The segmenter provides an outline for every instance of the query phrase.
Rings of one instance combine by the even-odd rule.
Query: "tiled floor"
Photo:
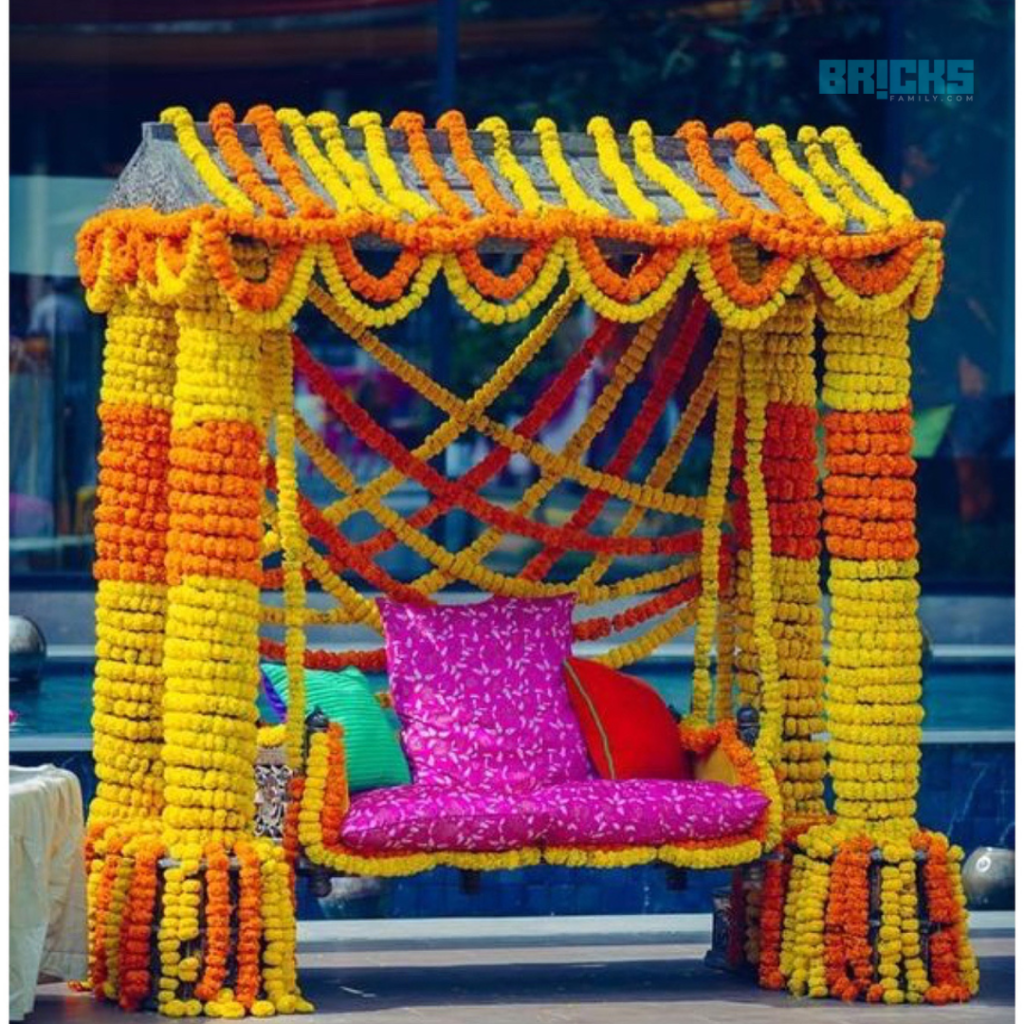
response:
[[[316,1024],[345,1021],[354,1024],[533,1024],[662,1024],[671,1020],[692,1024],[788,1024],[805,1021],[826,1024],[880,1024],[926,1022],[1005,1024],[1013,1020],[1014,961],[1012,937],[978,938],[975,945],[982,962],[982,993],[971,1005],[951,1007],[879,1007],[794,999],[758,990],[749,981],[710,971],[701,964],[706,944],[641,941],[634,944],[541,944],[450,949],[421,944],[415,948],[349,952],[307,952],[302,955],[304,990],[317,1006]],[[97,1004],[88,996],[70,995],[63,986],[42,986],[30,1023],[109,1024],[126,1019],[117,1009]]]

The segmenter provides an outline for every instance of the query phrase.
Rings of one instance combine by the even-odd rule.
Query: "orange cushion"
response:
[[[680,779],[689,777],[688,766],[681,744],[677,724],[670,709],[654,688],[645,682],[596,662],[570,657],[563,662],[563,669],[572,705],[580,723],[591,761],[600,777],[610,779]]]

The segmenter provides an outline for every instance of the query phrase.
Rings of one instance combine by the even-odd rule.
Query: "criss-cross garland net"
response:
[[[641,121],[619,136],[603,117],[569,140],[545,117],[523,134],[490,117],[473,131],[453,112],[428,131],[421,117],[336,116],[254,107],[240,125],[223,103],[199,126],[182,108],[167,110],[123,175],[111,206],[81,229],[78,258],[90,305],[107,316],[95,574],[98,582],[94,746],[98,784],[89,826],[90,981],[95,992],[132,1010],[153,1001],[166,1015],[242,1016],[311,1009],[298,990],[292,886],[298,860],[365,875],[413,873],[443,863],[476,870],[539,863],[621,865],[659,860],[689,868],[752,864],[732,908],[762,984],[802,993],[898,1002],[965,1000],[978,987],[957,869],[960,852],[915,822],[922,708],[907,319],[928,314],[942,275],[941,224],[920,220],[861,155],[847,131],[729,125],[713,133],[691,120],[666,140]],[[679,739],[693,753],[725,752],[737,780],[770,796],[769,812],[746,834],[701,843],[615,849],[579,847],[356,857],[338,841],[349,798],[339,731],[304,736],[302,714],[290,714],[283,741],[294,779],[283,848],[255,835],[256,694],[261,656],[286,663],[292,708],[304,707],[304,667],[384,667],[373,591],[416,603],[444,600],[450,587],[521,596],[575,592],[578,641],[601,641],[607,663],[626,666],[693,627],[693,702]],[[475,321],[520,332],[508,352],[468,396],[427,373],[391,335],[440,282]],[[349,393],[296,333],[295,316],[308,303],[320,325],[430,407],[437,423],[417,441],[390,429]],[[299,388],[320,405],[333,431],[373,455],[374,473],[360,475],[301,411]],[[589,408],[557,446],[548,428],[599,362],[603,371]],[[550,359],[551,347],[584,304],[597,324],[566,358]],[[312,629],[345,626],[375,639],[348,651],[307,644]],[[816,345],[824,349],[825,483],[819,486]],[[438,469],[446,451],[477,438],[484,454],[460,475]],[[758,707],[762,727],[752,751],[736,738],[736,706]],[[832,600],[827,690],[819,571],[825,552]],[[696,493],[677,484],[700,439],[711,447]],[[532,466],[531,479],[510,497],[491,486],[514,463]],[[440,544],[437,527],[454,514],[474,525],[463,544]],[[403,515],[392,497],[411,482],[425,503]],[[529,555],[519,572],[498,557],[510,537]],[[400,577],[390,555],[411,551],[426,570]],[[514,422],[501,411],[503,395],[531,393]],[[375,247],[394,253],[383,272],[362,253]],[[557,368],[540,386],[527,383],[545,358]],[[643,394],[630,417],[616,417],[628,395]],[[835,815],[825,807],[826,771],[834,780]],[[559,487],[574,497],[548,516]]]
[[[661,589],[663,593],[615,616],[583,619],[575,626],[578,639],[597,640],[669,612],[696,595],[700,533],[692,529],[668,535],[634,537],[636,524],[646,511],[701,519],[706,498],[669,493],[664,487],[679,465],[734,354],[715,354],[667,444],[643,482],[632,482],[625,475],[657,425],[689,364],[708,309],[699,296],[678,319],[659,315],[637,329],[614,364],[605,387],[563,452],[557,452],[535,440],[537,432],[557,413],[612,337],[611,325],[603,322],[547,386],[538,400],[513,429],[488,416],[488,407],[510,387],[545,346],[576,300],[571,290],[559,298],[495,373],[468,401],[462,401],[374,335],[350,321],[323,291],[313,290],[313,302],[392,373],[449,417],[412,451],[356,404],[296,338],[291,339],[296,369],[306,385],[356,438],[390,463],[389,470],[361,484],[306,423],[297,417],[295,431],[300,448],[342,497],[322,511],[301,497],[301,522],[307,535],[324,549],[319,555],[304,541],[306,575],[321,581],[340,604],[330,621],[356,621],[380,626],[371,600],[351,591],[340,592],[336,580],[324,579],[324,568],[335,574],[354,570],[369,584],[401,599],[423,603],[448,583],[459,581],[495,594],[529,596],[575,591],[584,605]],[[657,378],[604,468],[593,469],[586,460],[589,448],[666,329],[672,331]],[[507,465],[513,453],[532,459],[540,476],[511,508],[490,503],[479,490]],[[472,429],[495,444],[489,453],[459,480],[446,479],[429,461]],[[461,551],[451,552],[430,538],[428,526],[455,507],[479,518],[486,532]],[[529,515],[560,481],[571,480],[590,488],[564,526],[553,526]],[[525,537],[543,546],[519,574],[511,577],[485,567],[484,559],[508,533]],[[407,584],[393,579],[373,559],[400,542],[433,564],[433,570]],[[601,581],[616,556],[673,556],[671,566],[603,585]],[[405,479],[412,479],[430,494],[430,502],[407,520],[385,505],[386,494]],[[321,667],[357,662],[366,667],[383,668],[383,650],[306,654],[307,663]],[[572,581],[548,584],[543,579],[563,551],[584,551],[593,561]],[[376,536],[358,543],[347,542],[337,529],[349,516],[368,510],[383,528]],[[587,530],[612,497],[629,503],[628,518],[608,537]],[[673,633],[662,630],[611,651],[605,658],[618,665],[634,661]],[[276,589],[283,581],[284,569],[265,571],[263,585]],[[269,619],[281,621],[283,613],[268,608]]]

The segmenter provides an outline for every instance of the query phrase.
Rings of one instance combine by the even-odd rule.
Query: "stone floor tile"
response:
[[[756,989],[750,980],[707,970],[701,962],[703,947],[674,943],[663,944],[459,949],[429,949],[306,953],[301,960],[304,991],[319,1006],[316,1018],[300,1018],[308,1024],[660,1024],[676,1020],[691,1024],[943,1024],[1008,1024],[1013,1018],[1014,974],[1012,938],[986,938],[978,941],[982,962],[982,993],[976,1001],[961,1007],[878,1007],[796,999]],[[30,1024],[125,1024],[127,1018],[116,1008],[70,992],[61,985],[42,986]]]

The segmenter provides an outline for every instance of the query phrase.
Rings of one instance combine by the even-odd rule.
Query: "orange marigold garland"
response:
[[[150,973],[152,926],[155,917],[158,888],[158,862],[164,852],[162,841],[157,838],[143,837],[136,841],[135,859],[128,899],[122,922],[120,940],[121,972],[119,1002],[123,1010],[137,1010],[150,995],[152,980]]]
[[[871,843],[861,836],[843,844],[834,861],[826,918],[826,941],[825,956],[826,978],[831,994],[843,1000],[853,1000],[863,996],[870,986],[873,971],[871,946],[869,939],[870,915],[870,896],[869,873]]]
[[[235,845],[235,854],[239,862],[238,934],[235,954],[237,963],[235,994],[238,1001],[243,1007],[251,1010],[256,1003],[260,985],[259,956],[263,930],[261,915],[261,879],[258,856],[250,843],[240,839]]]
[[[195,991],[197,997],[205,1002],[216,998],[224,984],[227,974],[232,910],[229,879],[229,855],[219,843],[209,843],[206,849],[206,887],[204,969],[201,981],[197,985]]]
[[[760,927],[758,967],[758,979],[761,987],[778,990],[784,987],[784,978],[780,969],[780,958],[782,939],[783,907],[792,863],[778,854],[765,860],[763,870],[763,885],[760,896]]]

